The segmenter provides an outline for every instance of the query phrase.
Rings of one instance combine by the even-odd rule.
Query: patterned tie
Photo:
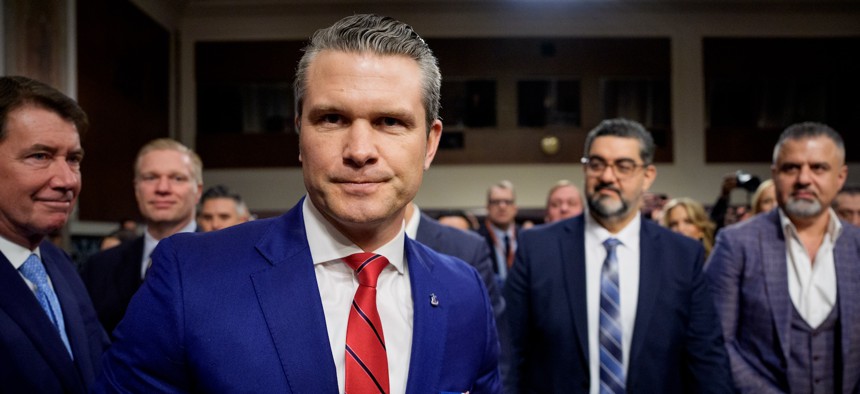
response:
[[[61,338],[69,354],[73,357],[68,338],[65,329],[63,314],[56,294],[48,282],[48,276],[40,258],[35,254],[31,254],[19,269],[22,274],[26,278],[36,286],[35,295],[40,305],[58,331]]]
[[[600,387],[600,394],[608,393],[621,394],[625,393],[625,379],[623,366],[622,329],[620,318],[618,263],[616,248],[620,241],[614,238],[610,238],[603,242],[607,250],[607,257],[602,266],[599,329]]]
[[[388,365],[383,330],[376,303],[376,287],[379,274],[389,263],[385,257],[371,253],[356,253],[343,259],[355,272],[358,278],[359,286],[355,294],[349,316],[346,340],[345,369],[345,391],[352,394],[367,393],[389,393]]]

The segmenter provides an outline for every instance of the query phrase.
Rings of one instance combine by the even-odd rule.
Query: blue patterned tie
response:
[[[70,356],[73,356],[65,329],[65,325],[61,308],[56,294],[48,282],[48,276],[40,258],[35,254],[31,254],[19,269],[22,274],[26,278],[36,286],[35,295],[40,305],[58,331],[61,338]]]
[[[618,239],[610,238],[603,243],[607,250],[607,256],[602,266],[599,329],[600,387],[600,394],[608,393],[621,394],[625,392],[625,379],[623,365],[622,334],[622,327],[620,317],[620,306],[618,268],[618,261],[615,248],[621,243]]]

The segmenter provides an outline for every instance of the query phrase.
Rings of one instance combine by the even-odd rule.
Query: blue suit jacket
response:
[[[702,272],[704,250],[699,243],[668,231],[649,221],[643,219],[640,234],[640,273],[638,303],[627,374],[627,393],[731,393],[731,376],[714,305]],[[589,373],[584,236],[584,216],[579,216],[522,232],[516,260],[505,287],[508,321],[512,337],[513,365],[505,386],[512,392],[567,393],[587,393],[591,384]]]
[[[759,393],[789,392],[786,367],[790,350],[788,346],[793,305],[789,294],[785,239],[780,225],[778,209],[721,230],[708,264],[707,273],[722,320],[722,327],[736,385],[742,392]],[[835,245],[834,252],[838,296],[840,341],[842,362],[842,393],[860,393],[860,229],[843,222],[843,230]]]
[[[299,204],[281,217],[256,221],[208,234],[180,234],[161,241],[153,255],[153,265],[115,333],[116,342],[104,357],[104,373],[97,381],[96,392],[130,391],[135,392],[239,392],[334,393],[338,390],[335,367],[326,329],[326,323]],[[492,310],[478,272],[460,261],[439,254],[408,238],[405,244],[414,304],[412,351],[407,386],[407,393],[456,392],[500,392],[497,364],[498,348]],[[431,293],[439,300],[438,306],[430,305]]]
[[[497,320],[504,309],[504,302],[501,295],[501,289],[497,286],[493,269],[494,257],[484,238],[473,232],[462,231],[439,223],[422,212],[416,235],[416,240],[438,252],[459,258],[471,265],[479,272],[486,287],[496,315]]]
[[[42,260],[56,293],[63,312],[66,331],[74,356],[74,362],[69,355],[56,329],[41,308],[33,293],[5,256],[0,253],[0,329],[0,392],[25,393],[85,393],[94,380],[100,368],[100,356],[108,345],[107,337],[98,320],[89,298],[70,258],[62,251],[48,242],[43,242],[40,246]]]

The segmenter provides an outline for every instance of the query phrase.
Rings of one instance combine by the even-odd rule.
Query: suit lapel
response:
[[[336,369],[331,354],[324,313],[305,232],[302,214],[302,201],[278,220],[273,223],[272,228],[257,245],[258,252],[272,264],[271,268],[252,274],[251,279],[261,308],[292,392],[338,392]]]
[[[663,277],[662,271],[663,261],[660,235],[650,227],[651,223],[642,219],[640,231],[640,258],[638,299],[632,337],[629,364],[635,367],[639,362],[639,356],[649,335],[649,326],[655,313],[654,308]],[[635,368],[628,368],[629,371],[635,371]]]
[[[433,275],[434,262],[426,258],[427,257],[414,241],[406,238],[406,255],[409,271],[413,303],[413,324],[412,347],[407,385],[407,392],[411,393],[422,392],[428,388],[437,386],[442,367],[445,338],[447,331],[448,314],[445,305],[446,300],[451,300],[451,296],[447,287]],[[433,306],[430,301],[433,294],[439,302],[439,306]]]
[[[52,369],[65,387],[70,391],[83,391],[83,384],[76,373],[76,369],[56,329],[42,309],[32,292],[5,256],[0,253],[0,289],[3,289],[4,296],[0,298],[0,307],[20,328],[24,332],[43,359]],[[48,273],[58,295],[69,292],[63,279],[53,271],[49,269]],[[65,299],[67,306],[69,301],[63,296],[60,300],[62,306]],[[76,311],[70,311],[70,315],[77,315]]]
[[[860,252],[860,247],[857,243],[856,238],[850,236],[855,232],[844,231],[837,241],[834,252],[837,286],[839,298],[839,318],[841,335],[840,344],[842,354],[843,380],[844,384],[843,392],[854,392],[859,388],[849,385],[858,381],[858,375],[860,371],[857,367],[860,363],[860,352],[858,348],[860,344],[860,332],[857,328],[860,324],[860,302],[856,301],[860,293],[855,289],[860,281]]]
[[[777,231],[763,231],[759,233],[760,250],[762,251],[761,260],[766,286],[766,294],[772,313],[783,356],[783,360],[787,360],[789,356],[789,336],[792,312],[792,302],[788,290],[788,280],[785,237],[781,228],[778,210],[773,210],[768,214],[768,219]]]
[[[574,323],[579,344],[580,356],[583,365],[588,365],[588,322],[585,260],[584,233],[584,215],[580,215],[564,224],[563,235],[558,239],[561,252],[561,258],[560,262],[566,287],[567,303],[570,307],[571,319]]]

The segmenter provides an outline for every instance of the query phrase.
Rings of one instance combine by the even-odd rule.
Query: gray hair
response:
[[[810,138],[825,137],[830,138],[836,146],[842,162],[844,163],[845,157],[845,149],[844,142],[840,134],[826,124],[814,122],[804,122],[791,125],[786,128],[780,136],[774,148],[772,160],[775,165],[780,152],[786,140],[798,140]]]
[[[655,148],[655,144],[651,135],[644,126],[637,122],[622,118],[604,120],[588,133],[585,143],[584,156],[588,156],[592,144],[595,139],[602,136],[613,136],[627,138],[634,138],[639,141],[640,149],[640,157],[645,165],[649,165],[653,163]]]
[[[326,50],[360,53],[368,52],[388,56],[401,55],[409,57],[418,63],[423,79],[423,99],[428,131],[433,121],[437,119],[440,106],[441,77],[437,60],[424,40],[408,25],[389,17],[370,14],[361,14],[344,18],[327,28],[317,30],[312,36],[309,44],[303,49],[304,53],[297,66],[294,86],[296,109],[296,116],[301,118],[303,101],[307,88],[307,74],[310,64],[318,54]]]
[[[487,196],[488,202],[494,189],[509,190],[515,200],[515,190],[514,186],[512,182],[508,180],[502,180],[492,185],[487,189]]]

